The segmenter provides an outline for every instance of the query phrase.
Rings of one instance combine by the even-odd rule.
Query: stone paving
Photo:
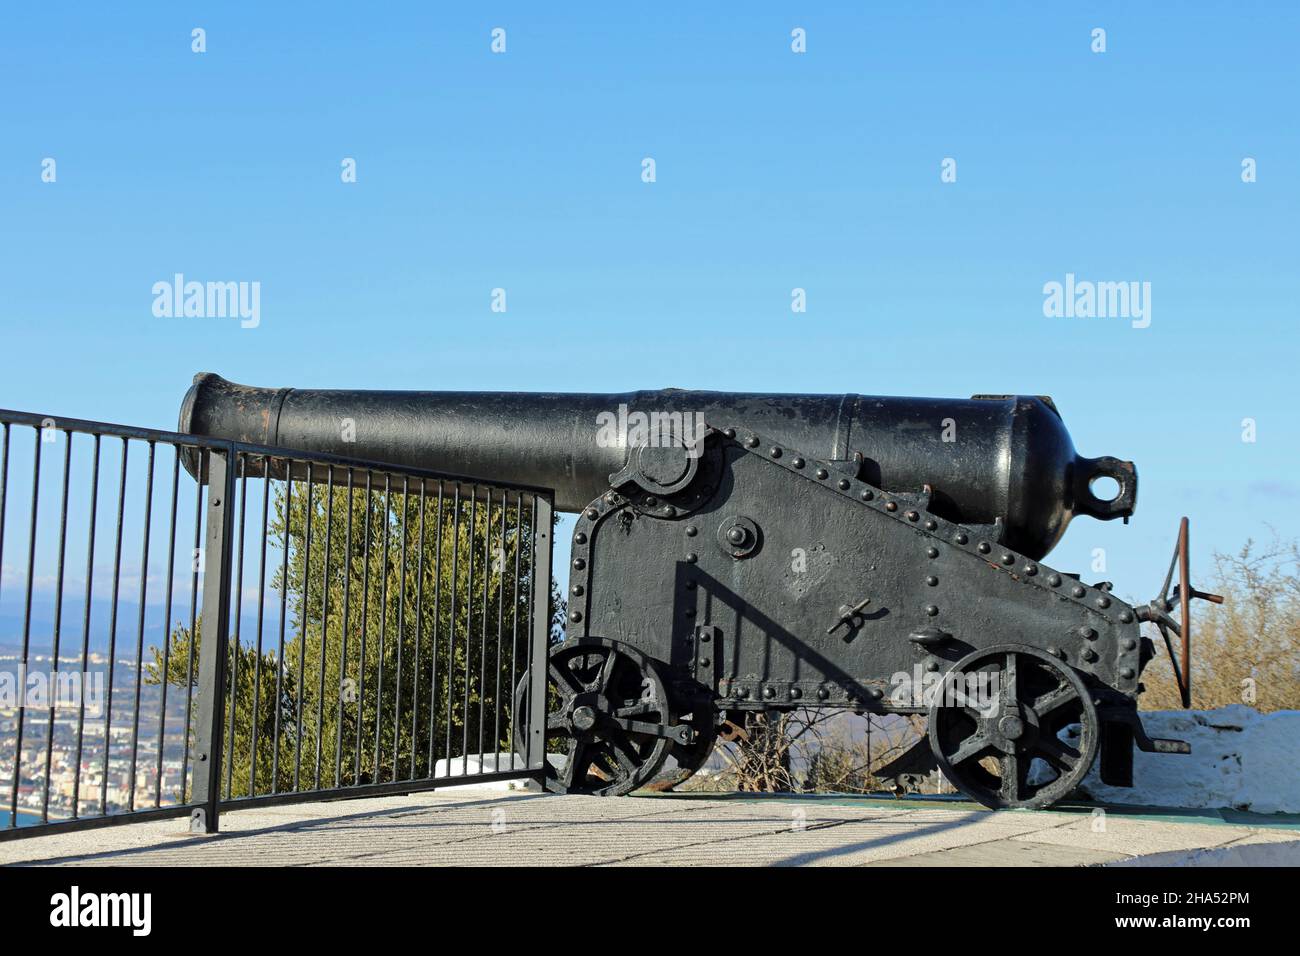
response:
[[[222,815],[222,834],[188,835],[185,820],[156,821],[0,843],[0,864],[201,866],[205,865],[346,866],[453,865],[754,866],[867,866],[878,865],[1047,866],[1144,863],[1213,865],[1217,860],[1300,866],[1300,823],[1235,824],[1108,812],[1102,825],[1090,810],[992,812],[968,803],[844,798],[737,798],[725,795],[665,795],[601,798],[459,788],[427,793],[232,811]]]

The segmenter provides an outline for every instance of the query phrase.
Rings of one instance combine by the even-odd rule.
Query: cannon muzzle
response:
[[[748,427],[814,458],[847,463],[865,480],[892,493],[931,491],[930,509],[943,518],[973,525],[1001,523],[1004,543],[1037,560],[1049,553],[1074,515],[1083,514],[1105,520],[1132,515],[1136,499],[1136,470],[1131,462],[1109,457],[1090,459],[1079,456],[1050,398],[1006,395],[951,399],[795,394],[728,393],[674,389],[613,394],[280,389],[245,387],[208,372],[197,375],[181,406],[180,431],[230,440],[352,457],[488,481],[504,481],[553,489],[558,510],[576,512],[606,491],[633,454],[638,452],[636,423],[650,419],[682,425],[689,446],[693,422],[713,428]],[[1093,483],[1104,476],[1118,482],[1118,493],[1108,500],[1093,493]]]

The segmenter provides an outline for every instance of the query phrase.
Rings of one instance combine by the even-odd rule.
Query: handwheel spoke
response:
[[[548,732],[560,732],[567,733],[569,729],[568,723],[560,712],[548,714],[546,728]]]

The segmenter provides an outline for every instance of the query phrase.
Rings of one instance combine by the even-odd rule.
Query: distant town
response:
[[[166,720],[162,720],[162,688],[141,682],[138,725],[135,720],[136,667],[134,659],[117,658],[113,668],[112,719],[106,722],[103,700],[106,693],[107,655],[91,652],[88,664],[61,655],[61,666],[100,675],[105,692],[87,697],[84,716],[80,705],[54,702],[53,744],[50,748],[50,707],[26,707],[23,712],[21,754],[17,764],[17,807],[20,823],[28,822],[27,813],[38,818],[47,808],[51,820],[181,803],[185,776],[186,695],[183,688],[167,687]],[[13,792],[19,709],[10,699],[0,710],[0,810],[8,817]],[[19,673],[22,663],[19,653],[0,653],[0,672]],[[27,673],[50,672],[50,656],[30,654],[26,667]],[[132,737],[139,742],[132,780]],[[50,757],[48,786],[46,776],[47,749]]]

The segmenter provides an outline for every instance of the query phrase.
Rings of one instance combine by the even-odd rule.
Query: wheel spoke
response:
[[[1073,769],[1081,756],[1079,751],[1062,742],[1059,738],[1050,736],[1043,736],[1035,743],[1034,750],[1058,771],[1067,772]]]
[[[569,729],[568,724],[560,712],[548,714],[546,728],[548,732],[560,732],[567,733]]]
[[[614,728],[609,737],[610,749],[618,764],[621,771],[620,779],[630,779],[639,769],[640,759],[631,741],[621,728]]]
[[[611,649],[603,661],[597,678],[594,687],[590,688],[606,695],[610,687],[616,662],[620,656]]]
[[[548,664],[548,671],[560,690],[561,694],[569,699],[579,693],[583,693],[586,689],[571,670],[566,666],[561,666],[552,659]]]
[[[567,754],[566,764],[560,778],[566,788],[571,789],[579,782],[585,780],[586,771],[591,762],[590,749],[584,741],[574,738],[570,743]],[[582,771],[580,776],[578,770]]]
[[[1015,753],[1001,755],[999,763],[1001,779],[999,794],[1004,803],[1017,803],[1021,798],[1021,774],[1022,762]]]
[[[1005,663],[1002,678],[1003,685],[1001,699],[1008,712],[1013,712],[1018,703],[1017,690],[1017,656],[1015,652],[1008,652],[1005,657]]]
[[[948,758],[950,764],[956,766],[974,757],[978,756],[988,749],[991,745],[987,737],[982,733],[977,733],[964,740],[961,744]]]
[[[1065,704],[1078,698],[1075,689],[1068,684],[1064,684],[1042,695],[1033,702],[1032,707],[1040,719]]]
[[[661,707],[657,702],[647,701],[638,701],[632,704],[620,707],[614,708],[614,716],[621,718],[627,718],[651,715],[657,715],[661,713]]]
[[[677,741],[676,728],[667,725],[616,718],[616,724],[627,732]]]

